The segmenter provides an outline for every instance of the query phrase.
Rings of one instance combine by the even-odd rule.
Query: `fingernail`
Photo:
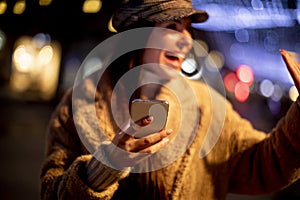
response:
[[[151,122],[153,120],[153,116],[150,116],[145,119],[149,122]]]
[[[280,53],[283,54],[285,54],[286,56],[287,53],[288,52],[283,49],[280,49]]]
[[[168,129],[167,131],[166,129],[166,134],[168,135],[172,133],[174,131],[172,129]]]

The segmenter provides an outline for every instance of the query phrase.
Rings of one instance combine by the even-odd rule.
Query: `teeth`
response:
[[[184,56],[182,54],[170,52],[167,52],[165,53],[166,57],[167,57],[174,60],[179,60],[180,58],[184,58]]]
[[[175,56],[167,55],[165,56],[172,60],[179,60],[179,58]]]

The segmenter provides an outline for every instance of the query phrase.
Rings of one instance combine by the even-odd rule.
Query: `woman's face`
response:
[[[150,34],[147,46],[155,46],[155,47],[159,46],[161,48],[148,48],[144,50],[142,61],[143,64],[152,63],[156,63],[165,66],[169,67],[179,72],[181,71],[181,66],[186,56],[192,47],[192,37],[190,31],[191,27],[191,23],[189,18],[183,18],[177,21],[171,21],[160,23],[156,23],[154,27],[166,28],[159,31],[154,31]]]

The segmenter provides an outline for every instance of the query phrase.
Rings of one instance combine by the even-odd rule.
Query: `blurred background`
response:
[[[0,195],[2,199],[39,199],[39,174],[44,152],[44,135],[47,124],[53,110],[68,87],[72,87],[75,76],[83,60],[91,50],[106,38],[114,34],[108,23],[112,13],[121,0],[0,0],[0,147],[1,151],[0,170]],[[279,53],[279,49],[287,49],[299,62],[300,48],[300,0],[243,0],[239,1],[221,0],[193,0],[195,8],[207,10],[210,15],[208,22],[193,25],[197,30],[196,39],[208,52],[200,57],[208,74],[205,80],[217,89],[221,86],[214,82],[214,74],[221,73],[223,83],[225,87],[226,96],[241,115],[251,121],[256,128],[265,131],[270,131],[276,123],[285,113],[298,94],[288,73]],[[253,197],[228,194],[228,199],[300,199],[300,185],[299,181],[283,190],[274,194]],[[212,63],[216,68],[210,69]]]

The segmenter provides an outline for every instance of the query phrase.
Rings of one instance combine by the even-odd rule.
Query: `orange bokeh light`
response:
[[[227,74],[224,78],[224,85],[227,91],[232,92],[234,92],[234,89],[239,80],[238,79],[235,73],[231,72]]]
[[[244,102],[248,99],[250,92],[250,90],[248,84],[247,84],[243,82],[239,81],[236,85],[235,87],[234,94],[236,99],[240,102]]]

